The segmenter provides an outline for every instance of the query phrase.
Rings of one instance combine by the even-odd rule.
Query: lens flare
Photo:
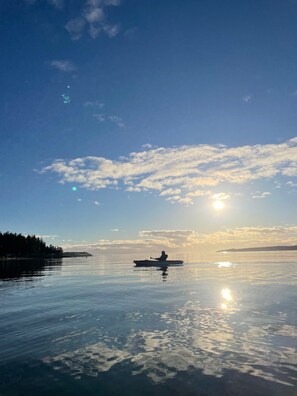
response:
[[[63,94],[62,93],[63,103],[66,104],[70,103],[71,99],[70,100],[70,96]]]

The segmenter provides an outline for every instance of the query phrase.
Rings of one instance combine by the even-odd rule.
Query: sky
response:
[[[0,230],[41,236],[46,242],[61,246],[66,250],[96,249],[100,252],[156,252],[213,251],[224,248],[297,244],[297,46],[297,0],[252,0],[246,1],[192,0],[11,0],[0,2],[1,85],[0,114]]]

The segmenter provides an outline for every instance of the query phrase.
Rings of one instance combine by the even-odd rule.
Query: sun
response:
[[[225,206],[225,205],[222,201],[218,200],[214,201],[213,205],[214,209],[218,210],[222,210]]]

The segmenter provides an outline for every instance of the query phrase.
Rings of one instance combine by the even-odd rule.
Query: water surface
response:
[[[67,394],[150,395],[296,395],[297,375],[296,341],[297,331],[297,253],[278,253],[258,253],[219,255],[209,259],[198,259],[181,267],[169,268],[166,272],[151,268],[134,268],[130,256],[108,256],[98,255],[91,258],[74,258],[53,262],[29,264],[23,263],[1,265],[0,290],[1,295],[0,318],[0,395],[36,395]]]

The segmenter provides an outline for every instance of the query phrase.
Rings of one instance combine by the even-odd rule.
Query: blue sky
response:
[[[112,0],[14,0],[0,4],[0,33],[2,60],[0,70],[2,93],[0,104],[1,119],[0,172],[0,230],[44,235],[45,241],[71,248],[85,246],[106,250],[139,249],[215,249],[219,247],[283,243],[297,243],[296,201],[297,189],[297,49],[297,2],[293,0],[222,1]]]

